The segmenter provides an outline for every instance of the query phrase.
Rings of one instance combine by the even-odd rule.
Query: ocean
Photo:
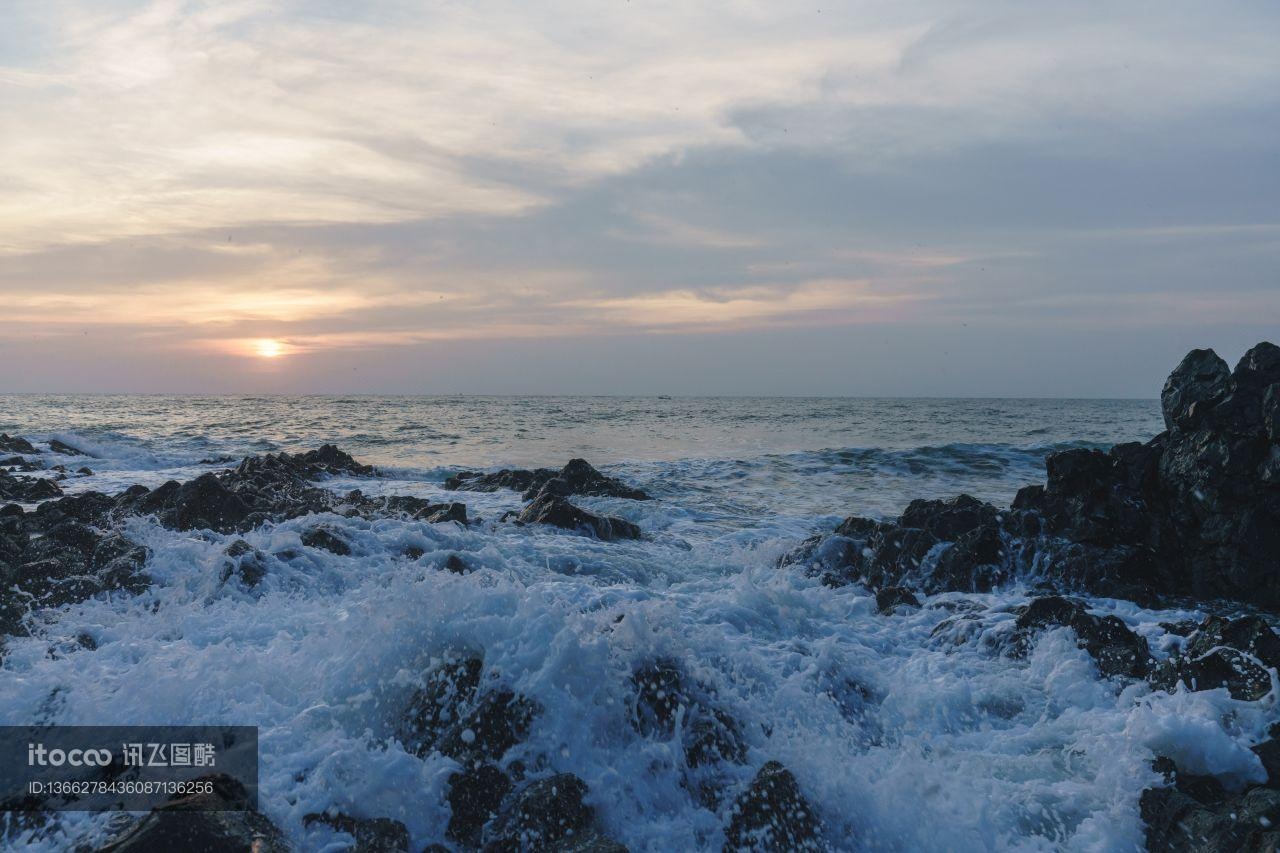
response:
[[[1144,845],[1138,795],[1158,778],[1149,764],[1156,753],[1229,780],[1257,773],[1246,744],[1265,728],[1270,710],[1241,708],[1218,691],[1166,694],[1103,679],[1066,627],[1048,631],[1022,659],[996,653],[984,638],[1005,632],[1032,591],[1020,581],[990,594],[943,593],[886,617],[862,586],[829,588],[795,568],[777,568],[781,555],[847,516],[895,517],[912,499],[968,494],[1005,506],[1021,486],[1043,481],[1046,453],[1150,438],[1164,427],[1156,400],[989,400],[778,398],[0,396],[0,431],[42,442],[57,438],[93,455],[56,460],[94,472],[62,481],[67,494],[185,480],[247,455],[336,444],[383,476],[326,480],[327,488],[464,501],[473,524],[325,517],[352,546],[348,557],[299,546],[308,518],[257,528],[241,537],[273,558],[266,579],[251,592],[220,582],[222,551],[236,536],[167,530],[149,519],[130,518],[125,533],[151,549],[149,590],[94,599],[62,608],[35,636],[7,638],[0,670],[0,724],[236,724],[260,727],[262,809],[303,849],[342,849],[329,829],[303,826],[303,815],[328,809],[404,822],[416,848],[444,841],[451,758],[413,756],[392,735],[413,684],[435,659],[467,649],[544,710],[524,747],[547,767],[583,778],[603,829],[632,850],[719,850],[724,841],[724,807],[710,807],[690,792],[675,744],[639,736],[625,721],[632,672],[646,661],[672,658],[709,686],[742,727],[747,760],[726,769],[729,786],[746,784],[765,760],[780,760],[820,814],[827,843],[838,850],[1138,850]],[[639,541],[604,542],[554,528],[503,523],[520,494],[445,492],[442,481],[456,471],[561,465],[574,456],[650,493],[655,501],[575,497],[585,509],[634,521],[645,533]],[[1092,611],[1119,616],[1162,656],[1177,640],[1159,624],[1200,616],[1192,610],[1150,611],[1128,602],[1093,598]],[[108,816],[68,813],[33,848],[54,850],[106,836]],[[437,569],[448,554],[462,554],[478,570],[462,576]],[[942,624],[959,611],[972,615],[962,632]],[[79,635],[91,636],[97,648],[73,648]]]

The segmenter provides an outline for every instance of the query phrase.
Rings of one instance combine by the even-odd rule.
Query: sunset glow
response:
[[[272,339],[260,339],[254,343],[254,353],[259,357],[269,359],[275,359],[285,354],[285,346],[282,342]]]

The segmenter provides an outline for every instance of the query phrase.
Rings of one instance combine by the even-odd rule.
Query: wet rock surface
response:
[[[1229,792],[1213,777],[1189,774],[1179,771],[1171,760],[1161,757],[1154,764],[1155,769],[1164,775],[1166,786],[1145,789],[1140,798],[1141,816],[1146,827],[1145,836],[1147,849],[1156,853],[1190,853],[1194,851],[1268,853],[1280,849],[1280,792],[1274,786],[1278,780],[1274,775],[1266,785],[1254,786],[1238,792]]]
[[[595,515],[571,504],[566,499],[543,493],[523,509],[516,518],[523,524],[546,524],[573,531],[586,533],[604,541],[620,539],[639,539],[642,532],[637,525],[619,518]]]
[[[55,481],[46,478],[15,476],[6,471],[0,470],[0,500],[30,503],[41,501],[60,496],[64,493]]]
[[[255,849],[261,853],[284,853],[291,849],[284,834],[265,816],[256,811],[201,811],[197,809],[210,807],[212,799],[222,801],[221,808],[234,801],[247,802],[247,793],[239,782],[226,776],[214,777],[214,792],[210,794],[173,798],[137,821],[98,849],[97,853],[157,853],[161,851],[189,851],[193,853],[222,853],[226,851]]]
[[[560,470],[544,468],[531,471],[505,469],[495,473],[461,472],[445,480],[445,489],[464,491],[490,492],[506,489],[522,492],[523,500],[534,500],[542,491],[562,497],[574,495],[614,497],[648,501],[649,495],[642,490],[629,486],[617,479],[604,475],[583,459],[572,459]]]
[[[742,851],[822,851],[817,818],[811,806],[800,791],[794,776],[780,762],[770,761],[761,768],[752,782],[734,802],[723,848],[726,853]]]
[[[1245,701],[1256,701],[1271,693],[1271,672],[1280,666],[1280,638],[1260,616],[1247,616],[1231,619],[1212,615],[1206,620],[1189,637],[1182,653],[1173,655],[1153,668],[1148,680],[1154,688],[1172,692],[1179,684],[1190,690],[1206,690],[1225,687],[1233,698]]]
[[[39,451],[27,440],[20,436],[11,436],[6,433],[0,433],[0,452],[5,453],[34,455]]]
[[[1232,371],[1210,350],[1194,350],[1173,370],[1160,396],[1167,430],[1145,444],[1118,444],[1107,451],[1079,447],[1048,456],[1046,484],[1023,488],[1007,511],[962,495],[951,501],[914,501],[896,521],[849,517],[832,534],[812,539],[783,560],[783,564],[803,564],[832,586],[858,581],[874,589],[909,584],[928,592],[988,590],[1011,578],[1035,573],[1065,590],[1080,590],[1152,604],[1168,596],[1192,596],[1198,600],[1226,599],[1272,611],[1280,611],[1280,447],[1276,432],[1280,391],[1280,347],[1264,342],[1249,350]]]
[[[388,818],[356,818],[343,813],[312,813],[304,816],[303,822],[306,826],[321,824],[352,837],[355,845],[350,848],[351,853],[410,853],[410,837],[407,828],[399,821]]]
[[[1033,600],[1018,617],[1014,638],[1015,647],[1025,650],[1033,643],[1037,631],[1062,625],[1071,628],[1076,632],[1078,645],[1089,653],[1104,676],[1145,677],[1153,663],[1148,642],[1126,626],[1122,620],[1114,616],[1098,616],[1087,612],[1082,602],[1059,596],[1051,596]]]

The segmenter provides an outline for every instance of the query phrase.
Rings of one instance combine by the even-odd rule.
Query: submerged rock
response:
[[[301,543],[309,547],[320,549],[341,556],[351,555],[350,545],[336,533],[334,529],[325,525],[320,525],[304,532],[301,536]]]
[[[1089,653],[1104,676],[1144,677],[1153,663],[1147,641],[1128,628],[1122,620],[1114,616],[1099,616],[1088,613],[1080,601],[1059,596],[1050,596],[1034,600],[1018,617],[1014,637],[1015,646],[1025,650],[1033,640],[1035,632],[1051,627],[1064,626],[1072,628],[1076,634],[1078,645]]]
[[[64,455],[81,456],[92,456],[94,455],[72,446],[57,439],[52,439],[49,444],[50,448],[52,452]]]
[[[1271,853],[1280,847],[1280,791],[1272,787],[1256,786],[1241,792],[1228,792],[1215,778],[1182,773],[1167,759],[1158,759],[1155,765],[1165,776],[1168,786],[1149,788],[1143,791],[1140,800],[1140,813],[1146,828],[1145,838],[1147,849],[1156,853],[1199,853],[1204,850],[1219,853]]]
[[[446,660],[428,673],[423,686],[413,694],[399,730],[399,737],[407,749],[421,756],[429,754],[440,736],[470,704],[477,691],[483,669],[483,659],[471,656],[457,659]]]
[[[745,851],[756,853],[794,851],[819,851],[823,849],[820,840],[818,821],[813,809],[800,791],[794,776],[778,762],[770,761],[763,766],[746,790],[737,798],[731,809],[724,847],[726,853]]]
[[[214,777],[214,793],[173,798],[134,823],[98,849],[98,853],[156,853],[160,851],[183,851],[187,853],[222,853],[233,850],[263,853],[282,853],[291,849],[285,836],[268,818],[256,811],[201,811],[202,808],[225,808],[231,803],[246,804],[248,793],[238,781],[224,775]]]
[[[579,508],[560,497],[544,494],[537,498],[519,513],[517,520],[524,524],[536,523],[547,524],[569,530],[586,533],[606,541],[618,539],[637,539],[641,537],[641,530],[637,525],[619,518],[595,515]]]
[[[1280,666],[1280,641],[1266,621],[1255,615],[1232,619],[1210,616],[1191,634],[1182,653],[1163,661],[1153,669],[1148,680],[1155,689],[1173,691],[1179,683],[1193,691],[1225,687],[1233,698],[1243,701],[1256,701],[1271,693],[1271,671]]]
[[[559,773],[552,776],[533,781],[516,794],[493,823],[488,840],[483,849],[488,853],[502,853],[519,850],[535,853],[625,853],[625,847],[601,835],[594,827],[594,810],[583,801],[588,792],[587,785],[572,773]]]
[[[479,846],[483,827],[498,814],[501,804],[510,792],[513,784],[509,777],[494,765],[485,763],[452,774],[448,780],[449,788],[448,800],[451,810],[451,816],[446,832],[449,838],[468,847]]]
[[[473,707],[453,722],[439,737],[436,747],[441,753],[465,765],[501,759],[509,750],[527,737],[533,721],[542,710],[539,704],[508,689],[500,688],[483,694]]]
[[[890,614],[901,607],[920,607],[920,602],[916,595],[905,587],[891,586],[876,592],[876,604],[878,612],[885,615]]]
[[[322,824],[353,837],[355,846],[350,849],[351,853],[410,853],[410,838],[408,829],[399,821],[388,818],[359,818],[340,813],[309,813],[302,818],[304,825]]]

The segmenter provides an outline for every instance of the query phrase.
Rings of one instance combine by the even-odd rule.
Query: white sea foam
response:
[[[444,492],[442,468],[403,466],[386,479],[332,479],[327,487],[465,500],[478,526],[317,516],[261,528],[242,537],[269,556],[267,576],[255,590],[219,582],[222,549],[235,537],[169,531],[144,518],[130,521],[127,534],[152,549],[150,590],[79,603],[52,615],[43,635],[8,640],[0,690],[0,723],[228,723],[260,726],[262,807],[302,848],[323,849],[341,837],[301,818],[326,809],[404,821],[417,848],[443,840],[450,759],[414,757],[393,740],[394,723],[432,661],[458,649],[482,653],[489,671],[545,708],[520,753],[583,778],[606,832],[635,850],[720,849],[726,815],[703,808],[682,784],[679,745],[639,736],[628,723],[629,675],[654,657],[674,657],[716,690],[726,710],[742,723],[749,761],[727,770],[729,786],[745,784],[764,760],[781,760],[819,811],[832,847],[851,850],[1123,850],[1143,845],[1138,794],[1159,780],[1149,763],[1159,753],[1232,786],[1263,778],[1249,747],[1277,717],[1273,701],[1237,703],[1222,690],[1167,694],[1103,679],[1068,628],[1045,631],[1025,660],[998,653],[1027,590],[933,596],[920,609],[879,616],[870,595],[857,585],[832,590],[796,571],[775,569],[777,555],[834,518],[831,513],[789,509],[786,496],[802,493],[806,480],[779,480],[772,506],[699,475],[722,463],[648,461],[615,468],[663,498],[652,502],[582,498],[583,506],[636,520],[648,534],[641,542],[606,543],[548,528],[499,523],[501,513],[519,506],[519,495]],[[96,459],[86,488],[191,475],[201,457],[144,450]],[[1122,617],[1164,656],[1180,642],[1158,624],[1199,615],[1192,611],[1156,612],[1101,598],[1090,607]],[[60,833],[33,846],[53,851],[104,830],[103,816],[60,815]],[[300,534],[318,521],[332,526],[353,548],[346,558],[301,546]],[[440,569],[450,554],[461,554],[476,571],[460,576]],[[71,650],[81,632],[96,639],[96,650]],[[904,482],[886,501],[914,496]],[[949,629],[934,631],[946,618],[968,614]],[[417,561],[402,556],[411,545],[427,552]]]

